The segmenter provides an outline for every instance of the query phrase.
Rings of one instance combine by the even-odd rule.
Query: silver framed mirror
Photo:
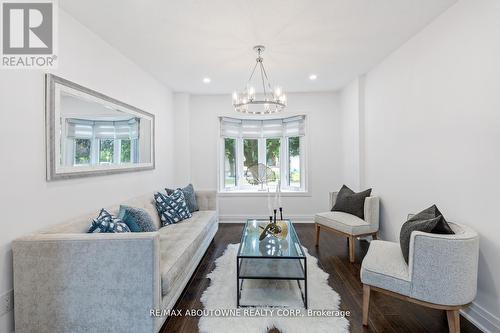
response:
[[[46,74],[45,92],[46,96],[46,137],[47,181],[86,177],[144,170],[150,170],[155,168],[155,147],[154,137],[155,119],[154,115],[95,91],[54,75]]]

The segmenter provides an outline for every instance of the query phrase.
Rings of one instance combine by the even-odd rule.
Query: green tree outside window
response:
[[[91,140],[89,139],[75,139],[75,159],[74,161],[75,165],[88,164],[90,163],[91,153]]]
[[[121,148],[120,155],[121,163],[130,163],[131,161],[131,140],[129,139],[122,139],[121,142]]]
[[[99,162],[102,163],[113,163],[114,147],[114,140],[112,139],[101,139],[99,143]]]

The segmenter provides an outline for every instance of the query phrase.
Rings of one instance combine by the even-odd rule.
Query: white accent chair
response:
[[[379,198],[375,196],[365,198],[364,206],[364,220],[358,217],[344,212],[330,211],[316,214],[314,220],[315,220],[316,234],[316,246],[319,246],[320,231],[323,230],[330,231],[341,235],[347,237],[349,248],[349,259],[352,264],[355,260],[355,238],[370,235],[376,240],[379,227]],[[330,209],[334,206],[339,192],[330,192]]]
[[[434,234],[417,231],[412,232],[410,240],[409,265],[405,262],[399,243],[384,241],[372,241],[362,264],[360,274],[363,285],[363,325],[368,326],[368,318],[370,295],[370,291],[376,291],[434,309],[446,310],[450,333],[460,333],[460,325],[459,310],[469,304],[475,297],[477,289],[478,260],[479,252],[479,237],[477,233],[467,226],[449,223],[455,234]]]

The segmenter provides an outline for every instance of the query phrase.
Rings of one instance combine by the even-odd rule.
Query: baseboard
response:
[[[486,333],[496,333],[500,332],[500,318],[497,317],[489,312],[481,306],[474,302],[472,302],[470,306],[460,311],[464,318],[468,320],[478,328],[482,331]]]
[[[242,223],[246,222],[248,218],[266,219],[269,217],[265,216],[255,215],[254,216],[244,215],[219,215],[219,223]],[[314,223],[314,215],[291,215],[289,216],[285,216],[285,218],[290,219],[294,223]]]

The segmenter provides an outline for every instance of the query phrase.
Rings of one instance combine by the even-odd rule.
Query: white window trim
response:
[[[230,196],[233,197],[259,197],[268,195],[268,191],[261,191],[245,189],[240,189],[239,184],[243,175],[243,161],[241,157],[243,153],[243,138],[233,136],[219,137],[217,175],[218,173],[217,186],[217,192],[220,197]],[[301,184],[301,189],[296,189],[288,188],[282,185],[288,184],[288,179],[283,179],[288,176],[288,136],[274,137],[281,139],[280,163],[280,173],[283,177],[281,181],[282,182],[281,191],[283,197],[308,197],[312,196],[309,184],[310,171],[309,169],[308,156],[309,147],[308,138],[308,116],[304,116],[305,128],[305,135],[300,137],[300,142]],[[224,186],[225,184],[225,145],[224,138],[236,139],[236,184],[234,188]],[[259,164],[261,162],[261,157],[266,165],[266,159],[265,140],[268,138],[258,138],[259,142],[259,148],[263,139],[264,149],[259,149]],[[219,134],[221,123],[219,120]]]

